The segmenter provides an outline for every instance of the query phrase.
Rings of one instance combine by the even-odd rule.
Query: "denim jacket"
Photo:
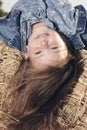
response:
[[[61,34],[61,33],[68,37],[75,49],[81,49],[85,47],[85,46],[81,38],[81,36],[84,41],[84,38],[87,42],[87,24],[86,26],[87,16],[86,11],[82,5],[76,6],[75,8],[71,6],[71,4],[66,0],[26,0],[19,0],[13,7],[11,11],[5,17],[1,18],[0,19],[0,39],[1,39],[7,44],[18,49],[23,52],[25,52],[25,47],[29,38],[31,34],[31,29],[32,25],[39,22],[44,21],[48,27],[55,30]]]

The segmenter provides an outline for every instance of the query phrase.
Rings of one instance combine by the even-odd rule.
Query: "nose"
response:
[[[46,45],[47,47],[48,43],[47,39],[43,39],[45,40],[41,40],[40,43],[42,45]]]

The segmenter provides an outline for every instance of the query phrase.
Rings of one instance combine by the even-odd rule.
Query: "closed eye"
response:
[[[54,49],[58,49],[58,47],[51,47],[51,49],[56,50]]]
[[[38,51],[34,53],[37,55],[41,53],[41,52],[42,51]]]

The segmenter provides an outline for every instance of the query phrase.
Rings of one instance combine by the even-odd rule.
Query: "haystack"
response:
[[[82,54],[84,62],[84,70],[78,81],[74,87],[72,93],[68,94],[64,100],[60,101],[60,106],[57,111],[57,117],[55,121],[58,129],[55,130],[87,130],[87,52],[86,50],[82,50]],[[9,82],[12,77],[13,77],[17,70],[23,58],[23,55],[17,49],[13,48],[10,47],[6,45],[1,41],[0,42],[0,130],[6,130],[6,125],[7,127],[8,123],[13,121],[17,119],[15,119],[10,115],[9,110],[10,112],[10,101],[7,100],[7,99],[9,92],[10,88],[9,87]]]
[[[10,88],[9,90],[9,82],[10,80],[16,72],[18,68],[23,57],[21,53],[17,49],[13,48],[10,47],[5,44],[1,41],[0,42],[0,130],[4,130],[6,129],[6,125],[14,119],[13,117],[10,117],[9,111],[10,107],[9,104],[10,106],[10,101],[6,100],[8,96]]]

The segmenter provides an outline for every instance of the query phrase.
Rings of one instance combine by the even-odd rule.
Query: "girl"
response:
[[[84,36],[86,31],[85,29],[86,25],[86,12],[83,6],[77,6],[76,8],[72,8],[71,4],[67,0],[63,1],[59,0],[32,0],[34,1],[29,0],[27,1],[23,0],[19,0],[14,6],[9,14],[4,18],[0,19],[0,38],[6,43],[12,47],[14,46],[24,53],[25,60],[21,64],[16,74],[13,78],[11,82],[11,87],[14,89],[11,93],[12,97],[11,106],[12,108],[11,115],[18,120],[8,125],[8,130],[12,129],[16,130],[37,130],[54,129],[52,124],[53,120],[54,112],[58,106],[58,102],[64,97],[70,88],[70,85],[74,83],[75,79],[79,77],[80,73],[82,72],[81,68],[79,52],[78,50],[83,48],[85,46],[80,38],[80,34],[83,40],[85,40]],[[80,23],[81,20],[83,24]]]

